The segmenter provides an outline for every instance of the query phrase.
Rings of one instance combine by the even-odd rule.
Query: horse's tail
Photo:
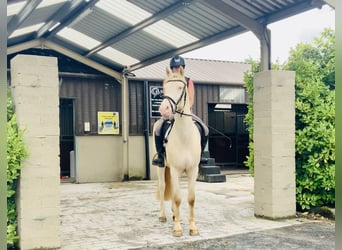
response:
[[[166,167],[165,172],[165,185],[164,200],[170,200],[172,195],[172,186],[171,177],[170,168],[168,167]]]

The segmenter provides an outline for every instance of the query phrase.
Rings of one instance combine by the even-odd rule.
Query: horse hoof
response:
[[[173,236],[176,237],[181,237],[182,235],[182,231],[180,230],[173,230]]]
[[[166,222],[167,221],[166,216],[162,216],[164,217],[159,217],[159,221],[162,222]]]
[[[175,221],[175,216],[173,215],[172,219],[173,217],[173,221]]]
[[[198,236],[199,235],[199,231],[198,230],[190,229],[189,231],[189,235],[192,236]]]

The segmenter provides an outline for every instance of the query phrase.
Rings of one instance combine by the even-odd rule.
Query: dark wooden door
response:
[[[73,99],[60,99],[60,160],[61,178],[65,178],[70,177],[70,152],[74,150],[74,110]]]

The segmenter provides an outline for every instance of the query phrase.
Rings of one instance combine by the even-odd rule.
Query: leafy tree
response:
[[[260,62],[254,60],[250,58],[246,60],[246,63],[249,63],[251,66],[251,70],[245,73],[244,76],[244,80],[249,99],[248,104],[248,111],[245,117],[244,121],[247,125],[247,129],[249,134],[249,144],[248,146],[249,150],[249,154],[246,158],[248,159],[244,162],[248,168],[249,167],[250,172],[253,174],[254,170],[254,153],[253,132],[253,121],[254,117],[253,100],[253,93],[254,95],[253,86],[253,82],[254,74],[258,72],[260,72],[261,68],[260,66]]]
[[[334,90],[335,88],[335,34],[334,30],[330,29],[324,29],[323,33],[322,31],[321,37],[315,38],[315,47],[318,48],[319,53],[316,61],[321,63],[318,65],[319,74],[323,76],[322,80],[324,84],[328,86],[330,90]]]
[[[291,50],[289,59],[285,69],[296,71],[296,83],[295,87],[296,101],[296,167],[297,203],[301,209],[308,209],[312,207],[324,205],[334,205],[335,201],[335,89],[335,73],[334,69],[335,61],[335,39],[334,32],[330,29],[325,29],[322,33],[320,38],[316,38],[313,45],[301,43]]]

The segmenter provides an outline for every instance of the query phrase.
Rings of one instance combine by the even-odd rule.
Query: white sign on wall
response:
[[[158,110],[159,110],[159,107],[163,99],[163,87],[161,86],[150,86],[150,117],[153,118],[160,118],[161,116]]]

